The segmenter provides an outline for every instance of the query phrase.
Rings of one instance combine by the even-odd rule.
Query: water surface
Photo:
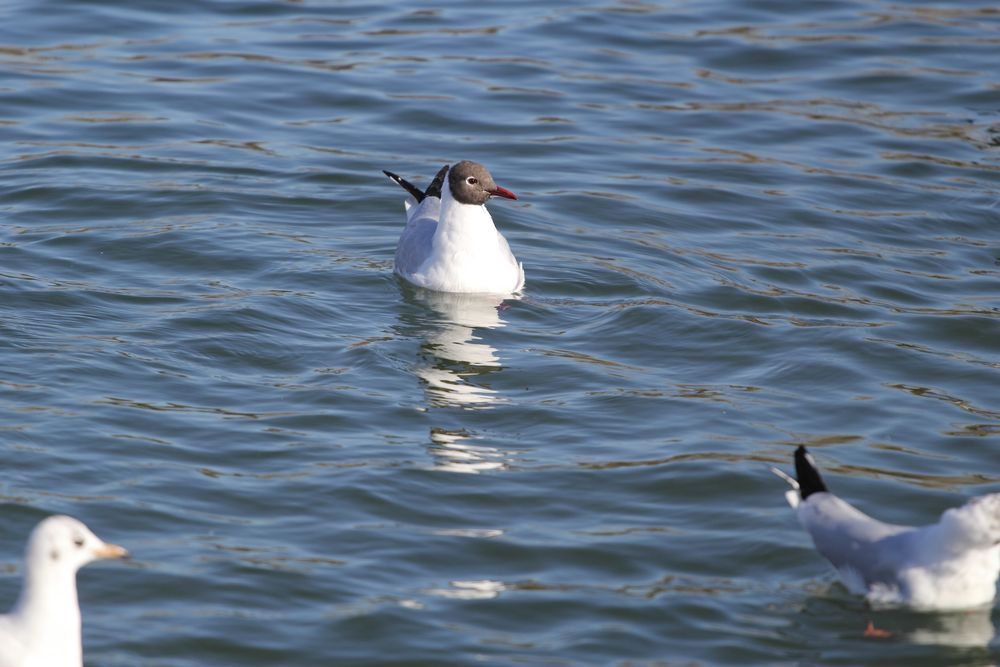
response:
[[[872,612],[838,586],[797,525],[768,466],[789,467],[794,446],[810,446],[835,490],[886,521],[921,524],[976,494],[1000,490],[1000,90],[996,76],[1000,14],[987,2],[511,2],[500,5],[328,2],[117,3],[13,0],[0,27],[0,183],[0,429],[3,565],[0,601],[15,599],[23,539],[46,513],[70,513],[135,554],[132,563],[93,566],[80,573],[87,666],[328,665],[995,664],[995,613],[945,615]],[[508,300],[434,294],[407,287],[391,275],[392,252],[403,222],[402,192],[380,174],[386,167],[422,184],[444,163],[478,159],[520,200],[492,202],[492,214],[527,271],[525,293]],[[895,634],[885,642],[861,638],[869,619]]]

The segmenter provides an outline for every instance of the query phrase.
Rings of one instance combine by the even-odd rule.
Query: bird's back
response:
[[[814,493],[798,505],[797,512],[800,522],[812,538],[818,552],[834,566],[847,586],[856,593],[865,593],[871,585],[879,582],[895,585],[898,566],[898,541],[909,539],[912,527],[890,524],[876,520],[830,492]]]
[[[407,224],[398,242],[394,259],[394,271],[401,276],[408,277],[414,275],[432,252],[434,235],[437,228],[441,202],[438,197],[428,197],[418,204],[410,197],[406,202]]]
[[[802,502],[797,510],[800,520],[812,538],[817,549],[835,568],[846,586],[853,592],[862,594],[874,605],[902,605],[927,609],[962,609],[988,604],[995,596],[998,573],[1000,569],[1000,545],[970,548],[956,543],[955,528],[945,521],[922,527],[914,527],[890,524],[872,518],[831,493],[819,493]]]

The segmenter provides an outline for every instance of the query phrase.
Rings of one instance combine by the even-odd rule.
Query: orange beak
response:
[[[118,545],[112,544],[106,544],[95,550],[94,554],[97,558],[104,559],[123,559],[129,557],[129,552],[124,548]]]

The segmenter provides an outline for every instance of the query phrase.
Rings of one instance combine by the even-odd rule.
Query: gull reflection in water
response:
[[[464,429],[451,431],[440,428],[431,428],[431,452],[435,459],[435,468],[451,472],[475,473],[506,468],[505,458],[507,453],[495,448],[472,444],[473,435]]]
[[[481,331],[506,326],[501,314],[505,300],[513,298],[495,295],[441,293],[407,286],[406,293],[410,300],[426,308],[433,315],[421,320],[423,342],[413,371],[424,384],[428,408],[460,408],[464,410],[489,409],[502,400],[497,391],[488,385],[489,376],[503,369],[498,350],[482,340]],[[451,471],[471,473],[504,468],[505,453],[494,448],[473,444],[476,436],[464,428],[452,429],[435,427],[431,429],[431,452],[435,458],[435,468]]]
[[[896,607],[874,609],[860,599],[850,595],[837,581],[824,594],[810,597],[805,604],[810,616],[829,616],[831,601],[845,614],[853,619],[854,630],[850,633],[852,637],[857,638],[869,632],[862,629],[864,623],[870,623],[874,631],[880,633],[872,640],[879,641],[971,649],[988,648],[994,640],[996,632],[992,616],[993,606],[957,611],[925,611]]]
[[[469,294],[456,294],[417,290],[414,294],[414,300],[428,307],[437,317],[428,323],[416,372],[426,385],[429,405],[436,406],[485,407],[497,402],[497,392],[478,381],[503,368],[496,349],[483,341],[476,330],[497,328],[506,326],[499,313],[505,299],[500,296]]]
[[[901,630],[899,634],[909,642],[920,645],[934,645],[960,647],[985,647],[991,643],[995,635],[995,629],[992,619],[992,607],[965,611],[933,614],[920,614],[909,620]]]

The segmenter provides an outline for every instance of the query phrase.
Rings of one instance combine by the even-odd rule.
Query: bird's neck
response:
[[[12,614],[19,624],[22,641],[45,652],[71,657],[71,662],[61,664],[82,665],[81,620],[76,584],[76,571],[69,568],[43,568],[28,568],[25,572],[21,594]]]
[[[457,201],[453,198],[447,182],[442,193],[440,216],[435,236],[435,245],[439,247],[446,246],[457,248],[489,248],[491,244],[497,244],[497,231],[491,216],[484,205],[464,204]]]

